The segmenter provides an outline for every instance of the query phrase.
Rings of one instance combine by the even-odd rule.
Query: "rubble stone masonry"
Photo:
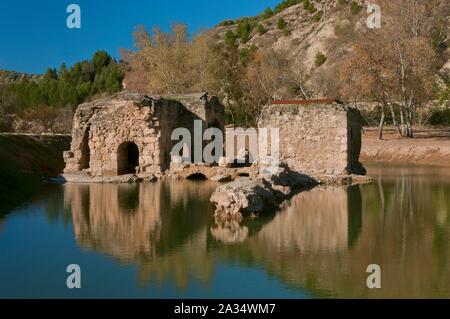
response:
[[[361,148],[361,139],[362,125],[360,113],[357,109],[336,103],[328,103],[306,104],[285,104],[281,103],[268,105],[263,110],[258,124],[259,128],[280,128],[280,160],[282,164],[286,165],[291,169],[312,176],[339,175],[356,174],[365,175],[365,170],[359,161],[359,156]]]

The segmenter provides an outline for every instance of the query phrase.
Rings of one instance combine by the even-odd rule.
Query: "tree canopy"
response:
[[[98,51],[93,56],[91,60],[87,60],[77,63],[73,67],[68,67],[63,63],[59,69],[49,68],[43,76],[36,80],[25,77],[19,81],[6,84],[1,93],[0,105],[4,105],[7,101],[12,104],[17,111],[31,109],[36,109],[41,107],[64,108],[69,107],[74,108],[88,98],[96,94],[105,92],[112,93],[119,91],[122,87],[122,82],[124,75],[119,64],[105,51]]]

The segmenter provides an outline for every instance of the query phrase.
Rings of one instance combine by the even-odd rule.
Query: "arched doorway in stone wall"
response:
[[[139,151],[138,147],[135,143],[131,142],[125,142],[120,145],[118,149],[117,158],[118,164],[118,175],[131,174],[136,174],[136,167],[139,166]]]

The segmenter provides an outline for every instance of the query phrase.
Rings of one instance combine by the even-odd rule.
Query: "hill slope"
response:
[[[63,151],[70,149],[70,136],[50,136],[44,135],[40,136],[26,135],[0,134],[0,216],[18,203],[25,199],[42,186],[42,176],[54,176],[62,172],[64,166]]]
[[[217,42],[223,42],[227,31],[232,30],[238,37],[246,21],[251,25],[249,35],[239,41],[239,48],[255,46],[262,49],[272,48],[278,51],[285,51],[294,63],[299,72],[303,73],[316,97],[337,97],[337,88],[330,82],[336,82],[339,65],[349,51],[356,33],[366,26],[367,14],[367,5],[372,1],[364,0],[353,1],[349,0],[287,0],[286,3],[300,2],[268,17],[263,14],[257,17],[241,18],[234,21],[225,21],[211,31]],[[450,71],[450,58],[445,65]],[[446,49],[446,56],[450,57],[450,49]],[[317,61],[317,55],[322,55],[322,61]],[[284,21],[284,27],[280,20]],[[448,33],[450,39],[450,27]]]

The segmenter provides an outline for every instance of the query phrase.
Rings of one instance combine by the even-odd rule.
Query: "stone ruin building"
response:
[[[335,100],[303,100],[297,101],[274,101],[263,109],[257,127],[274,128],[279,128],[280,148],[280,162],[294,171],[300,172],[314,177],[332,175],[347,175],[352,174],[365,175],[366,171],[359,161],[362,139],[362,119],[359,111],[355,108],[344,105]]]
[[[65,173],[87,172],[94,177],[114,176],[139,173],[160,174],[170,168],[172,147],[178,142],[171,140],[172,131],[176,128],[182,127],[193,131],[194,120],[202,120],[203,130],[209,127],[216,127],[223,130],[224,108],[216,97],[209,97],[207,93],[160,97],[153,97],[143,94],[123,92],[116,94],[113,98],[103,99],[83,104],[78,107],[74,116],[71,149],[63,154],[66,164]]]
[[[140,173],[160,175],[171,168],[171,150],[178,141],[171,141],[172,130],[180,127],[187,128],[193,137],[194,120],[202,120],[203,130],[212,126],[224,130],[224,108],[217,97],[209,96],[205,93],[162,97],[153,97],[143,94],[122,92],[109,99],[102,99],[80,105],[75,113],[73,126],[71,150],[64,153],[66,163],[65,174],[84,172],[93,177],[106,177]],[[275,101],[263,108],[258,124],[258,128],[279,128],[280,140],[280,164],[292,170],[313,177],[356,174],[365,176],[365,170],[359,161],[361,146],[362,121],[358,110],[341,104],[333,100],[309,100],[307,101]],[[221,170],[221,165],[207,169],[213,170]],[[213,171],[211,176],[219,172]]]

